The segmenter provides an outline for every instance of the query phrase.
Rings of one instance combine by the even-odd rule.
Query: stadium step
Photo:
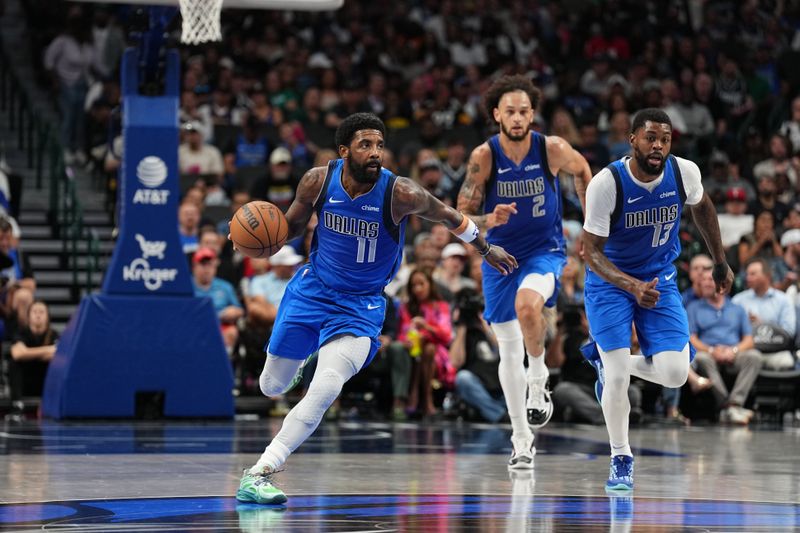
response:
[[[26,239],[23,233],[21,244],[23,251],[29,254],[40,253],[60,253],[63,249],[63,242],[59,239]],[[99,250],[101,255],[110,254],[114,247],[114,242],[108,241],[101,241],[99,245]],[[77,243],[77,249],[79,253],[87,253],[87,244],[85,240],[79,240]]]
[[[48,287],[71,287],[73,282],[73,273],[70,271],[49,271],[43,270],[35,273],[37,286]],[[93,286],[99,286],[102,280],[102,272],[95,272],[92,276],[92,282]],[[84,284],[86,280],[86,273],[78,273],[78,284]]]
[[[48,270],[64,270],[61,259],[59,255],[41,254],[43,255],[30,255],[30,261],[34,272]],[[99,270],[103,272],[110,262],[110,256],[103,256],[98,258]],[[86,271],[88,260],[87,256],[78,256],[77,261],[78,269],[82,271]],[[71,269],[72,263],[67,266]]]

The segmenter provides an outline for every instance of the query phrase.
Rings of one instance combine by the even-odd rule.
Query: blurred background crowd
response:
[[[800,3],[791,1],[580,1],[418,0],[402,2],[348,0],[334,13],[224,10],[222,43],[180,48],[182,62],[179,229],[198,293],[214,299],[241,395],[255,395],[269,333],[287,281],[308,256],[311,230],[269,260],[250,260],[233,251],[225,238],[228,218],[245,202],[262,198],[286,210],[302,173],[337,157],[332,135],[341,120],[353,112],[372,111],[388,126],[383,166],[416,181],[454,206],[471,150],[494,132],[481,106],[482,93],[498,75],[527,74],[544,93],[532,127],[545,134],[561,136],[584,155],[595,172],[628,153],[631,117],[641,107],[662,107],[673,121],[673,153],[698,163],[706,191],[716,203],[728,259],[737,275],[734,300],[717,301],[709,287],[711,264],[690,221],[683,220],[679,276],[699,357],[683,393],[634,382],[632,421],[657,420],[686,425],[690,418],[746,424],[753,414],[726,409],[733,403],[752,406],[752,390],[762,369],[785,370],[795,368],[797,287],[800,260],[800,78]],[[346,386],[344,398],[330,412],[394,418],[454,416],[498,422],[506,416],[497,374],[497,351],[490,331],[481,319],[480,256],[457,242],[444,226],[411,217],[407,233],[405,263],[385,292],[389,305],[380,352],[370,367]],[[119,135],[119,59],[141,17],[131,6],[60,3],[56,10],[45,0],[27,1],[32,45],[41,59],[40,79],[60,102],[66,157],[106,180],[110,200],[115,197],[121,142]],[[557,419],[602,424],[602,414],[590,392],[595,376],[578,351],[588,334],[582,303],[581,212],[570,176],[561,176],[569,260],[561,280],[557,309],[550,319],[547,355]],[[274,414],[284,413],[291,396],[274,404]]]

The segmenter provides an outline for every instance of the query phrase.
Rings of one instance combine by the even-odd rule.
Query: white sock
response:
[[[286,461],[291,452],[285,445],[276,439],[274,439],[265,450],[255,465],[250,469],[251,473],[257,473],[265,471],[277,471]]]
[[[491,325],[497,339],[500,360],[498,373],[512,427],[513,436],[529,438],[532,434],[527,422],[525,399],[527,387],[524,365],[525,351],[521,329],[517,320]]]
[[[618,445],[611,442],[611,457],[619,455],[623,455],[633,457],[632,451],[629,443],[622,444]]]
[[[527,352],[528,360],[528,373],[532,376],[536,376],[549,375],[549,371],[545,363],[545,352],[544,349],[539,356],[534,356]]]
[[[611,449],[611,455],[627,455],[632,456],[629,443],[629,424],[630,404],[628,394],[628,390],[630,382],[630,373],[631,357],[629,348],[622,348],[606,352],[599,350],[604,367],[605,379],[601,405],[609,437]]]

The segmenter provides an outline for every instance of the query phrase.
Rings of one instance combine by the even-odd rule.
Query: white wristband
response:
[[[465,230],[461,233],[455,235],[461,240],[466,243],[470,243],[477,238],[479,234],[479,230],[476,224],[472,220],[465,216],[468,222]]]

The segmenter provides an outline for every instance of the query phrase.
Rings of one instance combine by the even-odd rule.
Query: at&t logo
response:
[[[134,194],[133,203],[138,204],[162,205],[167,203],[170,190],[158,189],[166,180],[168,172],[167,167],[163,160],[156,156],[147,156],[140,161],[136,169],[136,174],[139,182],[147,188],[143,189],[137,189]]]

